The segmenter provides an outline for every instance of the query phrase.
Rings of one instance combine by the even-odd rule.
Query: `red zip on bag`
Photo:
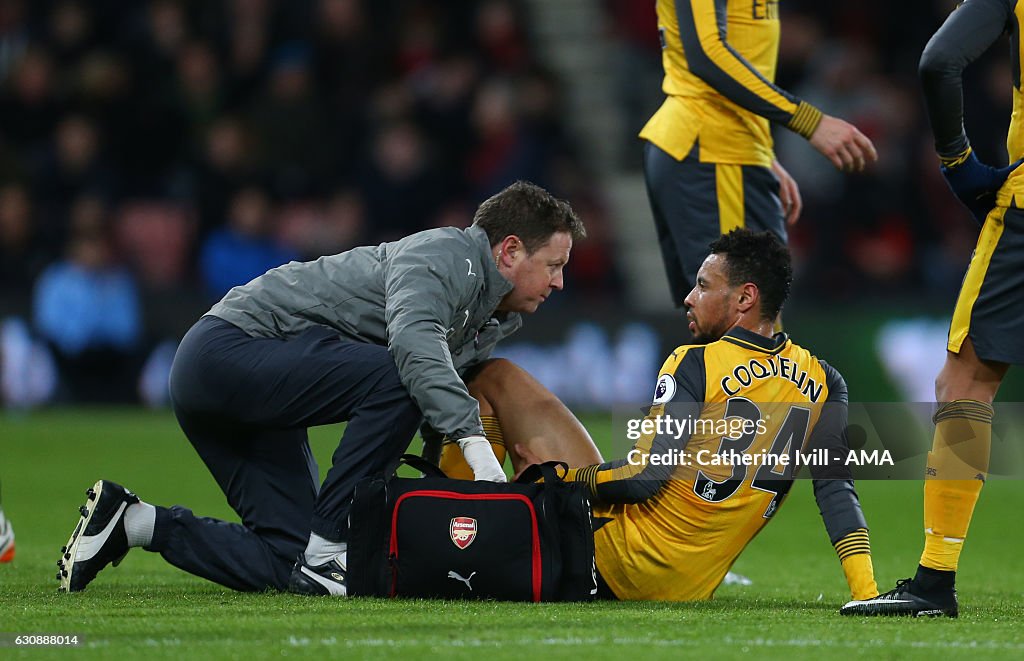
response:
[[[532,531],[531,553],[532,567],[532,601],[537,602],[541,601],[542,577],[542,563],[540,538],[536,511],[532,501],[523,494],[467,494],[438,490],[421,490],[403,493],[395,503],[392,513],[389,555],[393,561],[398,559],[398,544],[397,533],[398,515],[402,502],[413,497],[427,497],[460,500],[494,501],[499,500],[514,500],[525,504],[530,514]],[[392,582],[389,596],[395,597],[397,589],[397,567],[392,563]]]

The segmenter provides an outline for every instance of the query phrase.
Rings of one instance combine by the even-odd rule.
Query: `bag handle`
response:
[[[395,476],[396,472],[401,465],[407,465],[419,471],[428,477],[443,478],[449,478],[438,466],[427,460],[419,456],[411,454],[403,454],[385,473],[386,479],[389,480]]]
[[[545,485],[563,481],[556,469],[561,468],[564,475],[568,470],[568,466],[565,462],[557,461],[548,461],[540,464],[534,464],[527,467],[519,476],[514,483],[533,483],[543,477]]]

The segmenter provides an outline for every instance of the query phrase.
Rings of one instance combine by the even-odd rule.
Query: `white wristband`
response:
[[[507,482],[507,478],[492,449],[488,440],[482,436],[471,436],[459,440],[458,444],[467,462],[473,471],[475,479],[479,481]]]

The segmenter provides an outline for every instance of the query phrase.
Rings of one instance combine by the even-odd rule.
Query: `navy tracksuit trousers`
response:
[[[171,399],[179,424],[242,520],[240,524],[198,517],[185,507],[159,508],[151,550],[160,552],[168,562],[188,572],[237,590],[285,589],[293,563],[305,547],[311,530],[327,540],[347,540],[349,506],[355,485],[362,478],[385,469],[407,449],[422,416],[399,379],[396,365],[385,347],[345,340],[329,328],[319,326],[287,339],[252,338],[234,325],[213,316],[204,316],[189,330],[177,350],[170,377]],[[323,484],[319,485],[318,468],[308,443],[307,427],[349,421]]]

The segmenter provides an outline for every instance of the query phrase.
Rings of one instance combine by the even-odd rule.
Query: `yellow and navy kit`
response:
[[[1010,364],[1024,364],[1024,345],[1018,340],[1024,333],[1024,317],[1018,313],[1024,300],[1024,269],[1019,268],[1024,251],[1024,167],[1017,167],[998,191],[995,207],[985,221],[958,297],[951,324],[947,347],[950,352],[959,353],[965,339],[970,337],[975,352],[982,359]],[[1021,90],[1021,70],[1022,58],[1019,27],[1024,18],[1024,4],[1018,0],[967,0],[954,10],[928,43],[921,57],[922,82],[937,151],[944,165],[952,167],[969,156],[972,150],[963,126],[962,74],[966,67],[1008,32],[1010,37],[1013,106],[1006,143],[1010,162],[1024,158],[1024,97]]]
[[[786,466],[769,462],[758,465],[736,460],[737,455],[756,456],[790,454],[812,448],[846,452],[845,432],[848,402],[846,385],[839,372],[781,334],[770,338],[736,327],[716,343],[678,347],[665,362],[658,380],[654,402],[645,420],[691,420],[687,433],[672,433],[670,424],[641,435],[626,459],[570,470],[565,479],[587,483],[595,501],[597,570],[617,598],[684,601],[710,598],[742,550],[775,514],[791,486],[795,462]],[[844,564],[850,555],[869,554],[866,525],[848,468],[835,463],[810,467],[816,496],[828,533]],[[873,575],[868,564],[862,593],[874,590]],[[717,464],[715,458],[727,456],[733,459]]]
[[[970,146],[964,128],[962,77],[963,70],[1008,32],[1011,41],[1012,97],[1013,107],[1006,143],[1010,162],[1024,158],[1024,100],[1021,89],[1021,55],[1019,26],[1024,19],[1024,4],[1016,0],[967,0],[961,2],[927,44],[921,58],[922,84],[937,151],[944,164],[952,165],[969,154]],[[1003,186],[997,198],[997,206],[1024,208],[1024,168],[1018,168]]]
[[[774,85],[780,32],[778,0],[657,0],[657,11],[663,51],[664,89],[667,99],[639,134],[678,160],[685,158],[697,143],[701,162],[770,166],[774,158],[769,122],[779,123],[808,138],[819,125],[822,114],[818,109]]]

